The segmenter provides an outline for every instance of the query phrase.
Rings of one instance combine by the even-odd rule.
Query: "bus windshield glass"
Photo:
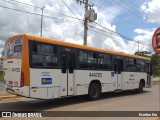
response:
[[[17,40],[13,40],[5,44],[5,49],[4,56],[6,60],[9,56],[10,57],[21,58],[22,54],[22,40],[20,39],[15,39]]]

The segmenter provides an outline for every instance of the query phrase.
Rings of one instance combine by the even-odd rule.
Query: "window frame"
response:
[[[78,65],[79,69],[90,69],[88,67],[88,51],[86,50],[80,50],[82,49],[78,50]],[[83,53],[82,57],[83,55],[83,59],[81,61],[80,58],[80,52],[85,52],[87,53],[87,58],[85,59],[84,58],[84,53]],[[80,67],[80,64],[83,64],[80,62],[84,61],[85,60],[84,65],[85,63],[86,65],[86,67]]]
[[[92,51],[88,51],[88,61],[87,59],[88,64],[88,68],[91,69],[98,69],[98,61],[97,57],[98,57],[97,54],[98,56],[97,52]],[[90,56],[92,52],[92,57],[90,57],[90,59],[94,59],[93,60],[89,60],[89,55],[90,53]],[[88,62],[91,61],[90,63]],[[92,67],[89,66],[94,66]],[[94,56],[95,54],[96,56]]]
[[[22,52],[22,45],[17,45],[15,46],[14,47],[14,52]],[[15,48],[20,46],[21,48],[19,51],[15,51]]]
[[[145,60],[141,59],[136,59],[136,62],[137,72],[145,72]],[[137,61],[143,61],[143,70],[142,71],[138,69],[141,67],[138,67]]]
[[[112,59],[113,58],[111,54],[107,54],[107,53],[98,53],[98,59],[97,60],[98,67],[100,70],[106,70],[107,71],[107,70],[113,70],[113,59]],[[99,59],[100,58],[100,55],[103,55],[104,58],[103,59],[105,58],[104,56],[109,56],[110,57],[110,65],[111,65],[111,68],[100,68]],[[108,64],[106,64],[107,66]],[[109,58],[107,57],[107,58]],[[108,62],[107,62],[108,63]],[[104,65],[104,64],[103,65]]]
[[[125,57],[126,63],[125,62],[125,67],[127,72],[137,72],[137,68],[136,59],[131,57]],[[129,59],[133,59],[133,64],[131,64],[129,63]],[[133,69],[131,69],[131,67],[136,67]],[[129,67],[127,66],[130,65]]]
[[[28,42],[29,40],[29,62],[30,68],[34,68],[47,69],[60,69],[61,67],[60,68],[59,58],[59,54],[58,56],[59,52],[58,54],[59,50],[58,52],[59,46],[59,45],[52,44],[44,42],[42,42],[31,40],[29,38]],[[37,44],[42,45],[49,45],[53,47],[53,51],[55,46],[57,49],[57,56],[56,54],[57,58],[57,63],[56,64],[58,65],[54,66],[35,66],[32,61],[32,57],[33,59],[32,55],[33,55],[32,49],[33,51],[32,45],[34,44],[39,45]]]

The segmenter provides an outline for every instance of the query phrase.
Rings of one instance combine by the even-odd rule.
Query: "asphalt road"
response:
[[[159,111],[160,109],[160,85],[153,85],[152,88],[145,88],[143,93],[139,94],[133,91],[131,91],[120,93],[107,93],[103,94],[99,100],[93,101],[89,101],[86,96],[71,97],[61,99],[49,100],[39,100],[24,98],[20,98],[4,100],[0,100],[0,111]],[[138,117],[132,117],[128,118],[116,117],[109,118],[101,117],[100,118],[96,117],[92,118],[88,117],[86,118],[90,120],[101,119],[107,120],[105,119],[116,120],[124,119],[129,120],[154,120],[158,118]],[[74,118],[77,119],[84,119],[84,117],[77,117],[79,118]],[[57,118],[53,118],[56,119],[60,119],[59,117]],[[65,119],[69,119],[67,118],[65,117]],[[45,118],[40,118],[43,119]]]

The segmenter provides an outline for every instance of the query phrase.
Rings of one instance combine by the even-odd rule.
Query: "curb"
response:
[[[153,81],[152,85],[153,83],[153,85],[160,84],[160,81]]]
[[[13,98],[17,97],[17,95],[10,95],[8,96],[0,96],[0,100],[4,99]]]
[[[5,91],[1,91],[0,94],[1,92],[0,96],[0,100],[5,99],[14,98],[18,96],[13,94],[8,93]]]

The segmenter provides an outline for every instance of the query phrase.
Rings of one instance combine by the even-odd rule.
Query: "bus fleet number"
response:
[[[89,76],[92,77],[102,77],[102,73],[90,73]]]

